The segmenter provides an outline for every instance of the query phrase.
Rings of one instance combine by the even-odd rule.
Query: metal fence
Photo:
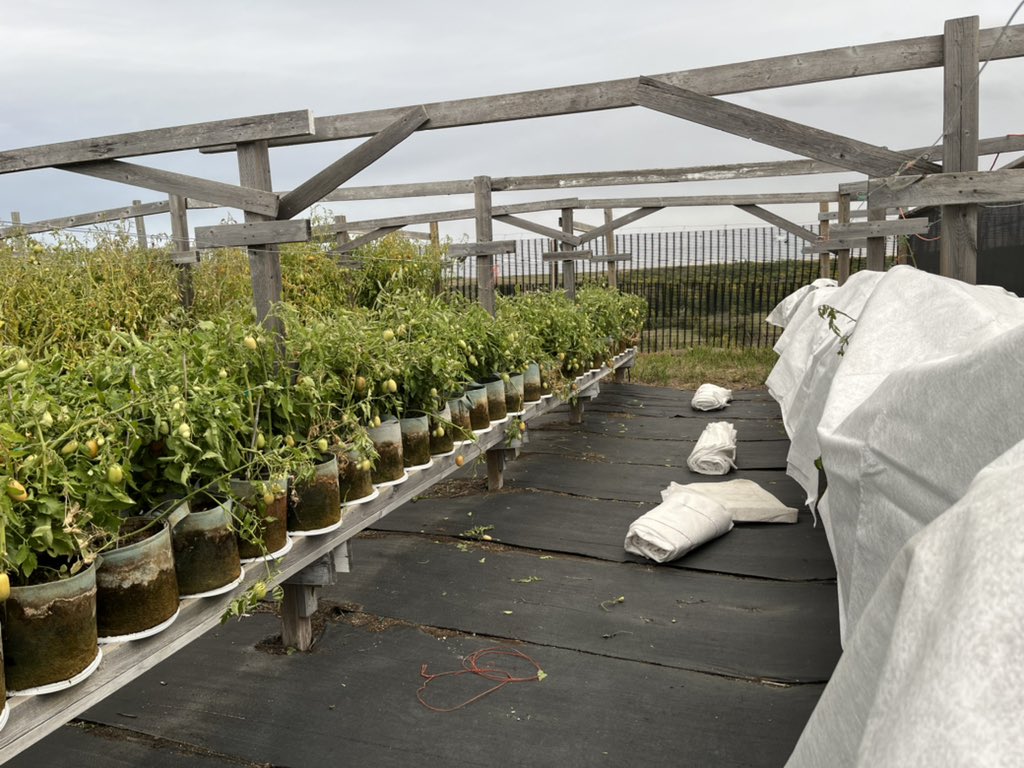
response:
[[[650,306],[641,349],[646,352],[697,346],[773,346],[781,330],[766,324],[764,318],[783,297],[820,276],[818,255],[802,255],[804,241],[776,227],[727,227],[673,231],[632,231],[615,235],[615,252],[632,254],[632,261],[618,265],[618,285],[621,290],[643,296]],[[552,242],[545,239],[519,239],[516,253],[495,257],[496,287],[502,295],[547,288],[552,284],[551,265],[543,263],[541,253],[555,249]],[[446,274],[449,286],[475,299],[476,280],[474,259],[453,263]],[[578,285],[607,283],[605,263],[584,261],[576,263]],[[606,251],[603,237],[586,245],[598,255]],[[863,267],[863,257],[851,259],[851,272]],[[887,254],[895,254],[895,242],[887,243]]]

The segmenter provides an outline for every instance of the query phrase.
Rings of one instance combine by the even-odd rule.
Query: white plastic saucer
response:
[[[240,567],[240,574],[235,580],[219,587],[209,590],[203,592],[180,596],[183,599],[191,599],[211,597],[227,593],[233,590],[241,583],[245,576],[245,571],[244,567]],[[247,559],[241,562],[254,562],[254,559]]]
[[[552,398],[554,395],[554,393],[548,393],[543,395],[542,396],[542,400],[546,400]]]
[[[435,459],[447,457],[453,455],[456,451],[454,446],[453,449],[449,451],[442,453],[436,454],[432,454],[432,460]],[[457,447],[461,443],[458,441],[454,441],[452,445]]]
[[[505,423],[509,420],[511,414],[506,414],[506,416],[500,419],[494,420],[493,418],[490,423],[492,427],[498,425]]]
[[[337,522],[329,526],[317,529],[301,530],[289,530],[288,533],[290,537],[306,537],[323,535],[334,531],[340,528],[343,523],[343,519],[339,519]]]
[[[293,542],[289,536],[284,546],[280,549],[274,552],[251,558],[245,558],[240,561],[244,564],[259,562],[264,562],[279,559],[289,552],[293,546]]]
[[[138,632],[115,636],[99,637],[98,644],[108,644],[126,642],[137,640],[152,636],[159,633],[173,624],[180,612],[180,604],[179,608],[167,619],[159,624],[147,629]]]
[[[102,659],[102,651],[98,646],[96,656],[88,666],[80,672],[66,680],[47,684],[19,691],[11,690],[6,691],[9,697],[22,696],[40,695],[52,693],[67,689],[87,679],[99,666]]]
[[[509,417],[513,417],[522,416],[525,412],[525,407],[524,409],[516,411],[512,411],[508,412],[507,416]]]
[[[428,462],[424,464],[416,465],[405,467],[407,473],[411,472],[415,472],[427,469],[433,466],[433,457]]]
[[[455,450],[464,446],[473,444],[477,441],[470,439],[465,439],[467,440],[454,441]]]
[[[408,471],[401,477],[397,479],[374,484],[377,489],[389,487],[398,485],[405,482],[409,477]]]
[[[0,713],[0,732],[6,724],[9,718],[10,712],[10,707],[4,706],[3,710]]]
[[[342,505],[343,508],[347,507],[356,506],[373,500],[379,497],[380,493],[377,487],[374,487],[371,493],[363,497],[343,502]]]

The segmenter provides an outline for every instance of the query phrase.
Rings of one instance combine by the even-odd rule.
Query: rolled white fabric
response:
[[[625,551],[662,563],[676,559],[700,545],[728,532],[734,526],[729,513],[721,504],[698,492],[683,491],[674,493],[659,505],[636,520],[629,527],[624,544]]]
[[[708,424],[698,440],[687,461],[688,467],[695,472],[708,475],[722,475],[726,474],[735,467],[737,432],[730,422],[714,422]]]
[[[724,408],[732,398],[732,391],[728,389],[708,383],[706,383],[697,388],[691,402],[691,407],[696,410],[709,411]]]
[[[662,491],[662,498],[667,499],[678,493],[700,493],[722,505],[735,523],[796,523],[798,519],[798,510],[785,505],[773,495],[759,486],[756,482],[746,479],[737,479],[727,481],[705,482],[686,484],[670,483],[669,487]]]

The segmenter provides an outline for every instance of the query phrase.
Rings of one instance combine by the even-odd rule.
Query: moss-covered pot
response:
[[[88,668],[98,654],[96,615],[96,566],[92,564],[73,577],[44,584],[11,588],[2,629],[6,686],[9,691],[22,691],[71,679]]]
[[[232,493],[237,503],[233,510],[236,526],[239,554],[242,560],[262,557],[267,554],[277,552],[288,544],[287,529],[287,478],[279,478],[273,480],[255,481],[232,479],[230,483]]]
[[[179,595],[170,528],[165,522],[142,518],[129,518],[122,526],[122,533],[131,543],[104,552],[96,569],[97,605],[97,636],[106,639],[142,633],[167,621],[178,611]]]
[[[403,459],[401,426],[395,417],[388,417],[379,427],[369,428],[367,432],[378,453],[378,460],[373,469],[371,477],[374,483],[382,483],[397,480],[405,475]]]
[[[402,446],[403,463],[405,467],[421,466],[430,462],[430,448],[429,421],[427,415],[408,417],[400,419],[400,426]]]
[[[341,521],[341,507],[338,462],[333,455],[315,466],[312,477],[293,482],[291,491],[288,496],[288,529],[295,531],[312,531],[330,527]]]
[[[232,526],[232,499],[227,499],[206,509],[192,510],[174,526],[172,538],[179,592],[181,596],[195,595],[215,590],[232,583],[242,574],[237,536]]]

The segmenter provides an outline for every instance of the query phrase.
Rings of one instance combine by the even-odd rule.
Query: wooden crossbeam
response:
[[[335,246],[335,252],[343,254],[353,251],[365,244],[372,242],[383,237],[392,232],[401,229],[403,225],[399,224],[390,226],[378,227],[345,243],[340,243]]]
[[[579,199],[576,207],[581,209],[655,207],[730,206],[749,204],[755,205],[816,203],[820,201],[838,201],[838,194],[834,191],[821,191],[819,192],[800,192],[765,194],[688,196],[672,197]]]
[[[278,196],[273,193],[200,178],[188,175],[115,160],[104,161],[58,166],[63,170],[185,197],[192,197],[253,213],[270,216],[276,215],[278,208]]]
[[[254,116],[113,135],[32,147],[0,152],[0,174],[84,162],[163,153],[182,150],[199,149],[227,143],[272,139],[283,139],[311,135],[315,129],[312,114],[308,109],[289,112]]]
[[[943,35],[934,35],[789,55],[657,75],[659,81],[679,85],[710,96],[761,90],[801,84],[936,67],[943,64]],[[621,108],[632,107],[636,80],[630,78],[523,92],[424,104],[430,119],[423,129],[428,130]],[[319,117],[315,121],[316,132],[313,136],[276,140],[273,144],[294,144],[355,138],[374,134],[399,117],[407,107]],[[983,30],[979,39],[980,58],[1008,59],[1024,55],[1024,24]]]
[[[807,159],[726,164],[670,168],[564,173],[524,176],[492,177],[492,191],[517,191],[595,187],[792,176],[844,172],[845,168],[831,163]],[[323,199],[328,202],[465,194],[472,193],[472,179],[346,187],[337,189]],[[979,141],[979,155],[990,155],[1024,150],[1024,135],[986,138]],[[943,144],[897,149],[899,153],[932,160],[942,157]],[[574,226],[580,231],[587,231],[578,221]]]
[[[179,266],[188,265],[194,265],[200,263],[200,255],[198,250],[187,250],[185,251],[175,251],[170,254],[170,259],[171,263]]]
[[[1024,199],[1024,170],[1014,169],[987,172],[977,171],[900,177],[895,179],[873,179],[865,184],[840,185],[840,190],[845,192],[848,187],[852,196],[866,197],[870,207],[892,207],[907,208],[923,206],[984,203],[1016,202]]]
[[[934,164],[850,138],[774,116],[650,78],[640,77],[634,98],[638,105],[815,159],[838,164],[848,169],[872,176],[883,176],[910,171],[921,173],[939,172],[940,168]]]
[[[846,239],[830,238],[832,239],[819,241],[803,247],[802,254],[810,254],[828,252],[848,251],[852,249],[863,248],[867,246],[867,238],[850,238]]]
[[[564,250],[564,251],[542,252],[542,260],[545,262],[553,262],[570,261],[591,259],[593,255],[592,251],[588,250]]]
[[[350,228],[370,229],[395,225],[404,226],[435,221],[448,221],[472,219],[476,216],[476,208],[447,211],[412,214],[352,222],[346,225]],[[548,210],[559,210],[568,207],[577,207],[578,199],[569,198],[496,206],[492,207],[492,219],[511,214],[526,213]]]
[[[579,238],[580,244],[584,244],[601,237],[607,233],[640,219],[662,210],[662,207],[653,206],[649,207],[642,207],[606,223],[591,229]]]
[[[619,253],[617,254],[594,254],[588,259],[593,262],[625,262],[633,260],[633,254],[629,253]]]
[[[202,227],[195,228],[196,247],[201,248],[235,247],[263,244],[273,244],[308,241],[311,237],[311,224],[309,219],[302,220],[250,222]]]
[[[830,231],[830,236],[835,239],[844,239],[893,236],[917,234],[926,234],[930,226],[929,218],[923,217],[878,221],[870,221],[842,224],[832,224]]]
[[[448,255],[455,258],[460,258],[472,256],[489,256],[512,253],[516,253],[516,242],[511,240],[504,241],[493,241],[473,243],[454,244],[448,247]]]
[[[496,220],[553,239],[575,246],[580,245],[580,237],[515,216],[507,214],[493,217]]]
[[[834,211],[818,212],[818,221],[836,221],[838,218],[838,212]],[[868,215],[868,209],[861,209],[857,210],[853,210],[849,213],[850,218],[859,218],[866,219]],[[899,209],[893,208],[887,210],[887,214],[899,214]]]
[[[741,204],[736,207],[790,233],[800,238],[809,242],[815,242],[819,239],[817,234],[757,205],[751,205]]]
[[[426,122],[428,116],[421,105],[412,109],[372,137],[281,198],[277,219],[288,219],[317,202],[330,192],[363,170],[406,139]]]

